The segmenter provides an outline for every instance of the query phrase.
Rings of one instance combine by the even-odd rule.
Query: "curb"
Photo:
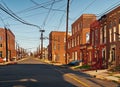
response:
[[[99,74],[97,75],[92,74],[94,75],[92,75],[88,73],[84,72],[86,71],[90,71],[88,70],[79,70],[81,69],[75,70],[75,69],[70,67],[70,69],[75,71],[79,71],[83,73],[88,75],[88,76],[102,80],[105,80],[115,82],[119,84],[120,84],[120,81],[117,81],[113,79],[109,79],[107,78],[109,75],[106,77],[103,76]],[[114,76],[113,75],[113,77],[114,77]]]
[[[7,62],[3,63],[0,63],[0,66],[10,65],[17,64],[17,62]]]

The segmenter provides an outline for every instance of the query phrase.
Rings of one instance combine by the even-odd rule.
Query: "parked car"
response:
[[[82,62],[82,60],[74,60],[70,62],[69,61],[68,65],[73,66],[77,66],[81,63],[79,62]]]

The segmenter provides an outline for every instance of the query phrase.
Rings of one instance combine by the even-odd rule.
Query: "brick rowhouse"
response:
[[[10,59],[16,56],[15,45],[15,37],[11,30],[9,29],[7,29],[7,33],[8,41],[7,39],[8,45],[8,60],[12,60]],[[6,56],[6,40],[5,29],[4,28],[0,28],[0,57],[5,58]]]
[[[114,67],[120,65],[120,6],[116,8],[103,15],[100,19],[96,21],[91,24],[91,30],[90,35],[91,33],[90,37],[91,35],[90,39],[92,48],[93,49],[92,54],[92,68],[98,68],[96,69],[107,68]]]
[[[66,50],[65,52],[66,47],[65,49],[66,39],[66,32],[58,31],[52,31],[49,35],[49,40],[48,53],[48,59],[53,62],[57,62],[63,64],[65,64],[65,54]]]
[[[94,21],[96,20],[96,16],[93,14],[84,14],[80,16],[72,25],[72,31],[71,29],[72,33],[72,37],[71,35],[68,39],[68,51],[67,51],[69,55],[69,62],[73,60],[83,60],[83,64],[87,64],[91,57],[90,58],[90,54],[91,50],[88,48],[87,48],[89,43],[90,43],[89,39],[91,38],[89,38],[90,32],[90,24]],[[88,49],[90,50],[87,50]]]
[[[107,32],[108,38],[108,46],[107,44],[108,48],[108,55],[107,53],[108,57],[108,67],[111,67],[120,65],[120,6],[116,8],[111,11],[107,14],[107,23],[108,29],[107,30],[108,34]]]

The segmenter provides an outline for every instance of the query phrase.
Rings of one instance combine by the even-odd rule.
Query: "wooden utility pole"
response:
[[[66,50],[65,61],[67,65],[68,61],[67,50],[68,48],[68,39],[67,41],[68,37],[68,26],[69,14],[69,6],[70,0],[68,0],[67,3],[67,7],[66,20]]]
[[[8,39],[7,32],[7,28],[5,26],[5,33],[6,45],[6,62],[8,62]]]
[[[18,45],[16,41],[16,61],[18,58]]]
[[[41,34],[41,39],[40,37],[41,41],[41,54],[40,58],[42,59],[43,55],[43,32],[45,32],[45,30],[40,30]]]

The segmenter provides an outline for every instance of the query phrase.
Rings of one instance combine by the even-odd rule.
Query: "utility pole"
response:
[[[18,58],[18,50],[17,45],[18,47],[17,41],[16,44],[16,61]]]
[[[68,25],[69,13],[69,6],[70,0],[67,0],[67,7],[66,20],[66,48],[65,61],[67,65],[68,61],[68,57],[67,59],[68,56],[67,55],[68,43],[68,39],[67,41],[68,37]]]
[[[6,62],[8,62],[8,39],[7,32],[7,28],[5,26],[5,33],[6,45]]]
[[[40,30],[41,34],[41,39],[40,37],[41,41],[41,54],[40,58],[42,59],[43,55],[43,32],[45,32],[45,30]]]

